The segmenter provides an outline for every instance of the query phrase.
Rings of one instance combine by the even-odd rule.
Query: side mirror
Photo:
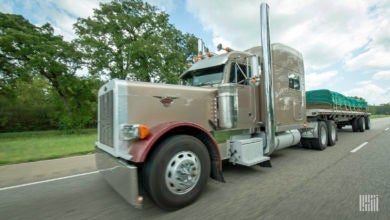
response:
[[[251,58],[251,65],[252,71],[251,69],[252,74],[250,80],[250,84],[253,86],[258,86],[260,85],[261,69],[260,71],[259,61],[259,57],[257,55],[253,55]]]

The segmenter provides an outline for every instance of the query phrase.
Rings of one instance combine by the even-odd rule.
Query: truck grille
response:
[[[111,91],[104,94],[99,97],[99,142],[108,146],[113,147],[113,91]]]

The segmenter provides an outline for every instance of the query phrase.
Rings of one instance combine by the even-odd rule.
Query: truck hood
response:
[[[216,121],[214,108],[216,102],[215,98],[217,93],[217,88],[209,88],[185,86],[138,82],[126,82],[122,84],[127,92],[127,107],[128,115],[127,119],[129,124],[144,124],[150,127],[153,127],[164,122],[177,121],[191,121],[211,130],[208,120]]]

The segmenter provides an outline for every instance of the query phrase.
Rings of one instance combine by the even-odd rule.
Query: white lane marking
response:
[[[389,128],[386,128],[385,131],[389,130]]]
[[[349,152],[354,153],[356,152],[366,145],[367,144],[369,143],[367,142],[365,142],[363,143]]]
[[[46,183],[61,180],[68,179],[77,177],[89,175],[98,173],[100,171],[94,171],[92,172],[84,173],[68,176],[56,178],[40,181],[34,182],[23,184],[12,186],[8,187],[0,188],[0,191],[12,189],[28,186],[44,183]]]

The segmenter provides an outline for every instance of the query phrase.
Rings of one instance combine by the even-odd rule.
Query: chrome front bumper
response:
[[[96,149],[95,160],[96,158],[96,165],[99,171],[112,188],[119,194],[129,203],[137,208],[141,208],[143,198],[139,194],[137,167],[129,164],[122,160],[114,157],[99,148],[95,147]]]

